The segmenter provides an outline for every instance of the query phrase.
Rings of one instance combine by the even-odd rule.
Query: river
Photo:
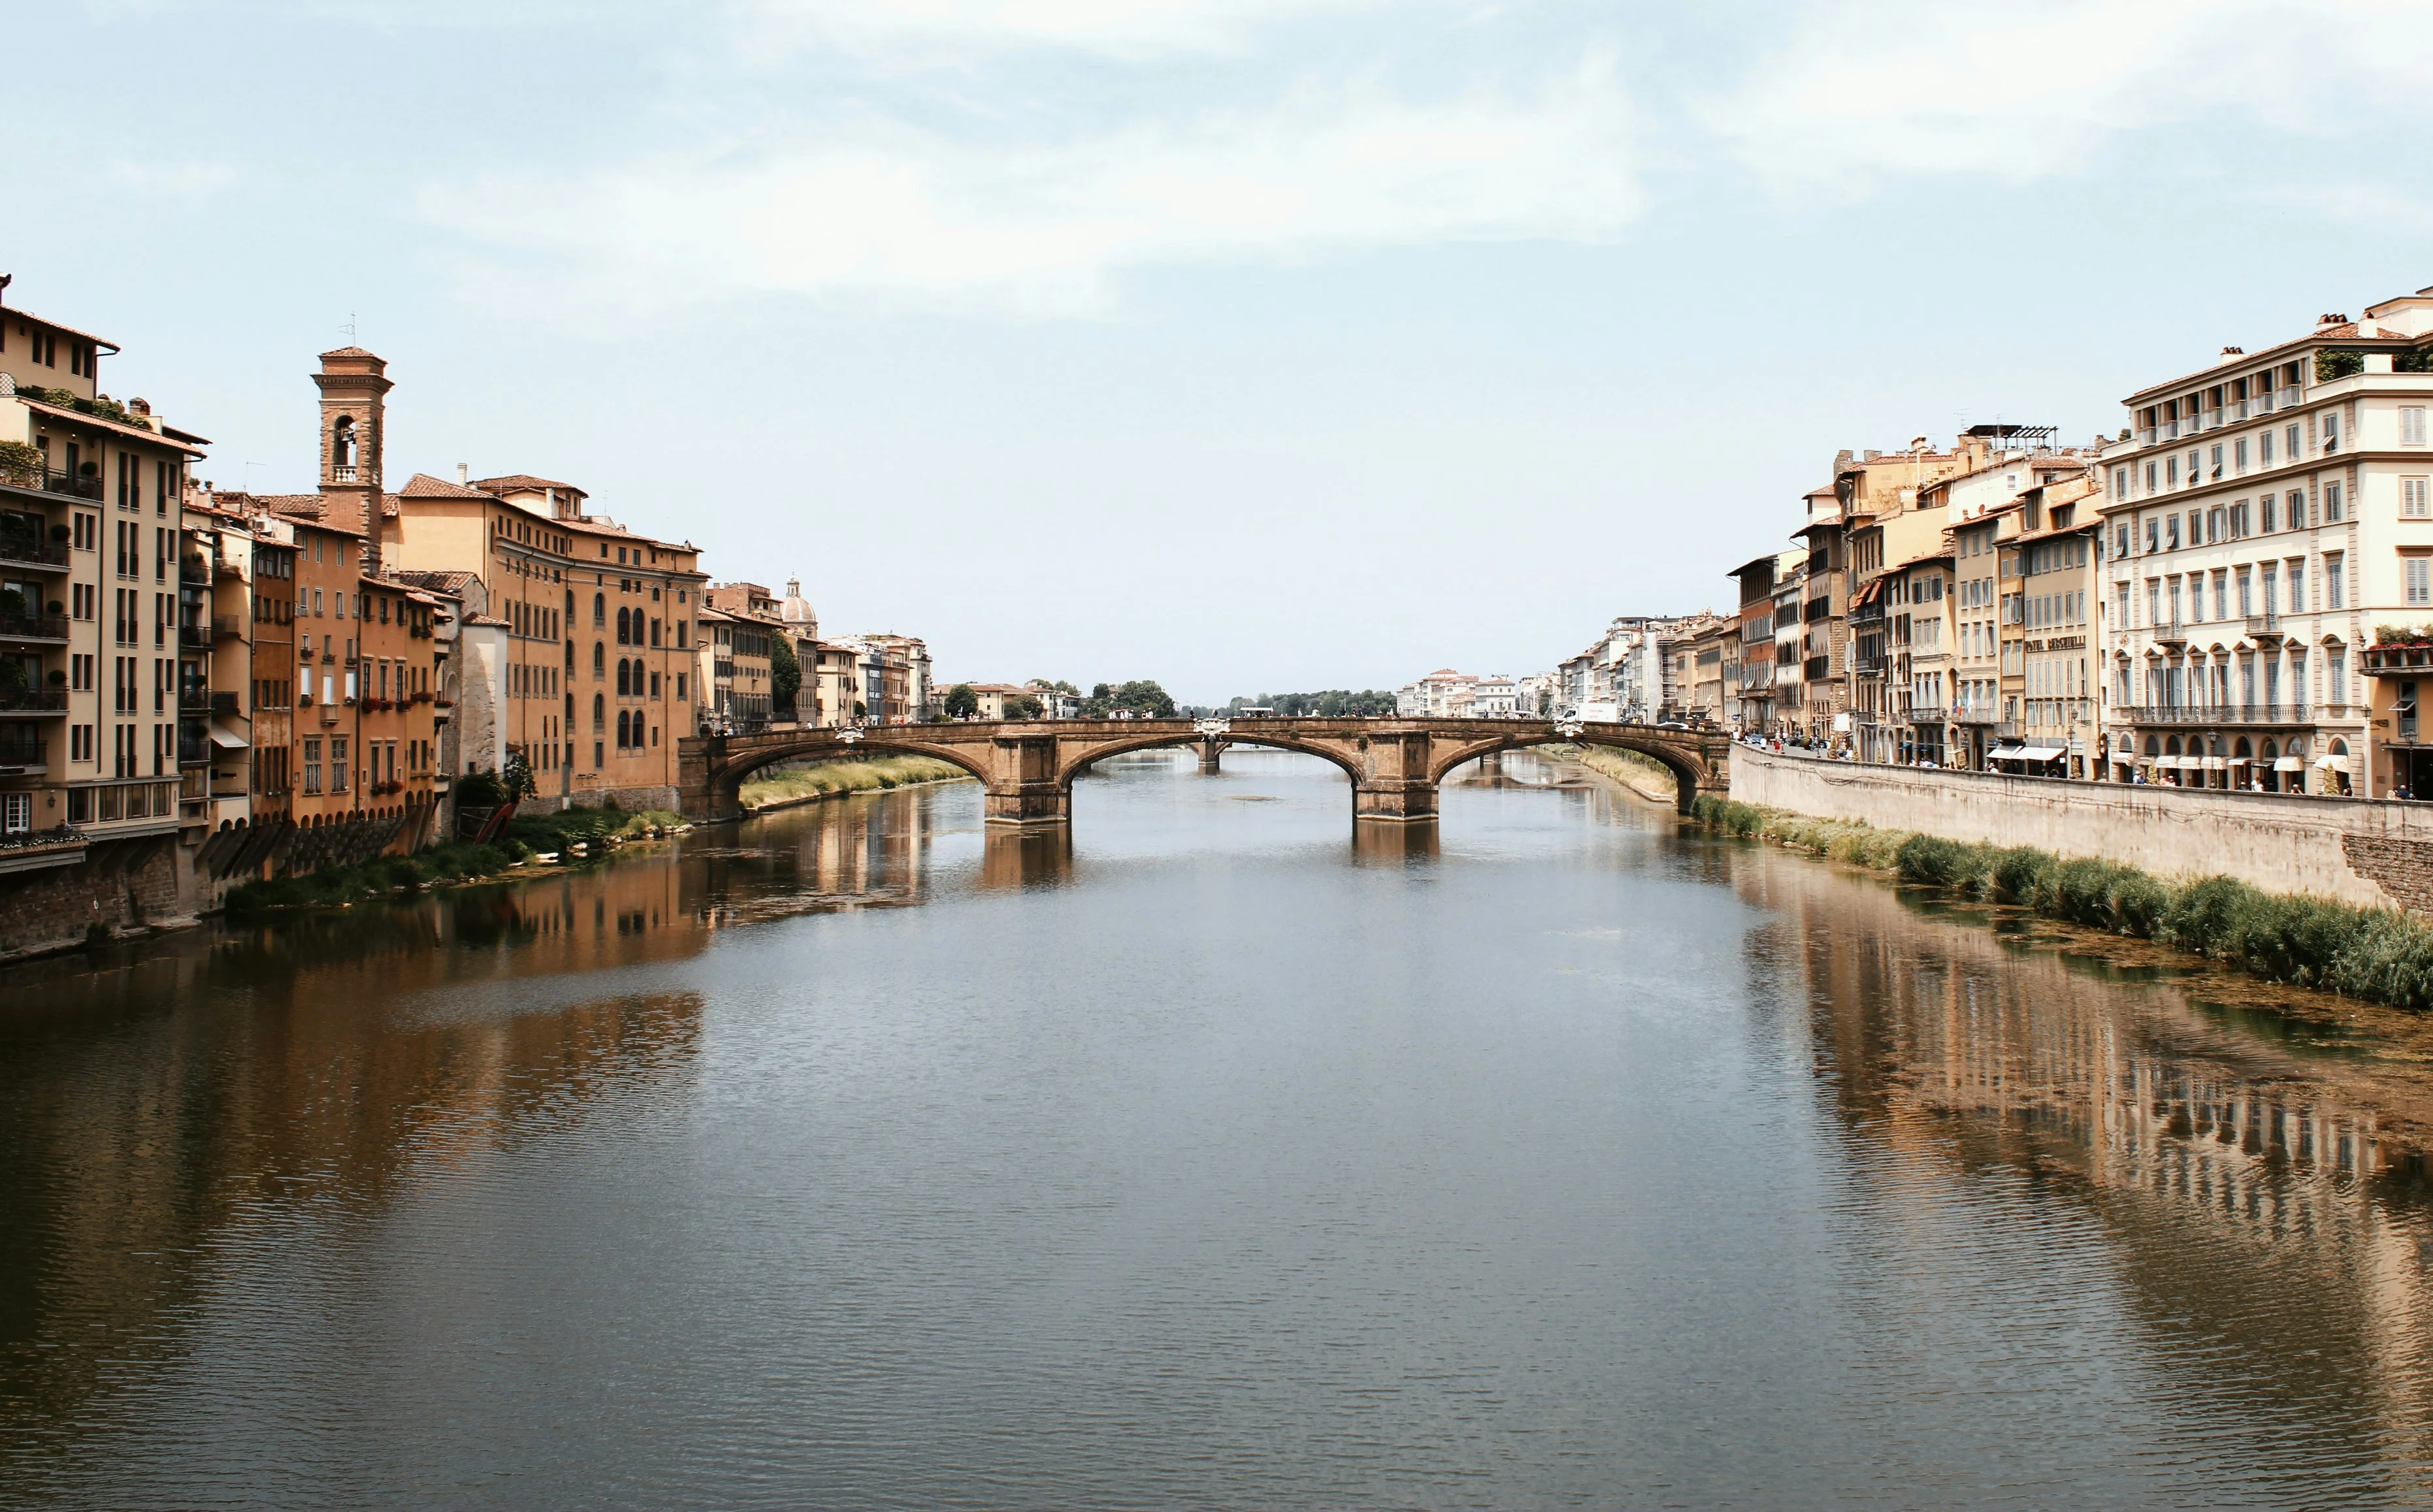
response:
[[[2138,945],[1942,901],[1826,862],[1680,831],[1669,811],[1533,756],[1446,788],[1437,826],[1354,838],[1341,774],[1310,757],[1234,751],[1216,777],[1158,755],[1111,762],[1078,784],[1071,840],[987,838],[967,784],[818,804],[531,881],[246,927],[223,925],[0,975],[0,1505],[59,1507],[849,1507],[2382,1506],[2433,1502],[2433,1215],[2421,1182],[2433,1103],[2433,1041],[2418,1020],[2223,978]]]

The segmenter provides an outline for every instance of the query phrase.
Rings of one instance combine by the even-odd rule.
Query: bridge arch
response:
[[[1631,751],[1657,760],[1672,773],[1676,784],[1676,802],[1678,812],[1689,813],[1697,793],[1714,782],[1704,762],[1688,758],[1659,735],[1584,729],[1574,736],[1557,733],[1557,738],[1569,743]],[[1469,742],[1455,748],[1432,765],[1429,779],[1440,784],[1452,772],[1472,760],[1508,750],[1526,749],[1552,743],[1543,728],[1530,732]]]
[[[980,765],[974,752],[955,746],[866,732],[859,741],[842,741],[833,730],[805,732],[803,740],[755,749],[737,755],[710,774],[719,816],[740,812],[740,788],[753,774],[771,767],[800,760],[838,760],[876,755],[925,756],[952,764],[985,785],[992,775]]]
[[[1194,732],[1154,734],[1094,746],[1070,757],[1059,778],[1068,790],[1074,777],[1095,762],[1142,751],[1164,748],[1197,748],[1212,739]],[[1321,743],[1299,740],[1290,737],[1231,733],[1212,738],[1221,747],[1241,745],[1275,749],[1319,757],[1337,767],[1356,786],[1368,776],[1349,755]]]

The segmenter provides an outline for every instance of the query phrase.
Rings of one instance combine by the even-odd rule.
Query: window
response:
[[[2344,562],[2339,555],[2325,557],[2324,585],[2324,608],[2329,611],[2344,608]]]
[[[2130,490],[2131,470],[2125,467],[2115,468],[2113,475],[2113,491],[2116,498],[2125,498]],[[1972,547],[1972,554],[1976,553]]]
[[[2274,436],[2271,431],[2266,430],[2257,436],[2258,461],[2260,467],[2269,467],[2272,466],[2274,461]]]
[[[2347,665],[2344,646],[2334,646],[2327,649],[2326,664],[2325,703],[2343,705],[2347,701]],[[2300,692],[2303,697],[2303,680]]]
[[[2343,518],[2343,485],[2336,482],[2323,484],[2323,520],[2325,524],[2339,523]]]
[[[2285,454],[2288,461],[2295,462],[2303,456],[2301,439],[2301,428],[2294,423],[2287,427],[2285,433]]]
[[[2305,589],[2305,563],[2302,557],[2288,561],[2289,609],[2293,613],[2305,612],[2306,607]]]
[[[2210,466],[2209,478],[2217,480],[2222,476],[2224,448],[2220,443],[2211,446],[2209,454]]]
[[[2241,618],[2254,614],[2250,570],[2241,567],[2237,573],[2238,613]]]
[[[2402,514],[2407,518],[2433,518],[2433,494],[2428,494],[2428,479],[2424,477],[2406,477],[2401,480]]]
[[[595,681],[604,681],[606,677],[604,647],[604,642],[595,642],[594,651],[594,673]]]
[[[2403,557],[2405,601],[2409,606],[2433,605],[2433,559],[2421,555]]]
[[[2322,416],[2322,451],[2327,454],[2337,450],[2339,444],[2339,414],[2336,411],[2329,411]]]
[[[2146,494],[2151,495],[2157,491],[2157,464],[2150,460],[2146,465],[2144,484]]]
[[[348,791],[349,779],[348,738],[332,737],[330,740],[331,755],[330,791],[335,793]]]
[[[603,733],[605,728],[605,710],[604,696],[596,693],[592,705],[592,727],[595,734]],[[595,754],[595,764],[598,759]]]
[[[2181,518],[2176,513],[2166,518],[2166,550],[2177,550],[2180,546]]]
[[[2277,503],[2275,496],[2268,493],[2260,498],[2260,530],[2269,535],[2277,529]]]
[[[308,738],[302,743],[301,791],[309,796],[321,793],[321,739]]]

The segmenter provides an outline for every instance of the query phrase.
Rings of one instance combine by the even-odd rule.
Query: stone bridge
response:
[[[984,784],[987,821],[997,825],[1049,825],[1069,821],[1073,776],[1103,758],[1153,748],[1194,748],[1205,770],[1215,770],[1224,746],[1240,745],[1301,752],[1333,762],[1351,778],[1355,818],[1385,821],[1425,821],[1436,817],[1438,786],[1455,767],[1509,749],[1563,741],[1638,751],[1672,771],[1684,812],[1696,794],[1728,792],[1730,742],[1723,734],[1630,723],[1580,723],[1541,720],[1262,718],[1252,719],[947,722],[696,738],[680,741],[680,792],[684,812],[698,822],[740,817],[739,788],[753,773],[775,764],[878,754],[928,756],[960,766]]]

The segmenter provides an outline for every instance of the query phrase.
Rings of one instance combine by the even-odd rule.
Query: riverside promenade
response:
[[[1862,821],[1878,827],[1915,830],[1956,841],[2039,848],[2065,857],[2091,857],[2138,867],[2161,876],[2225,874],[2268,892],[2316,895],[2365,907],[2394,907],[2433,918],[2433,805],[2142,786],[1852,763],[1735,745],[1731,750],[1729,791],[1733,800],[1815,817]]]

